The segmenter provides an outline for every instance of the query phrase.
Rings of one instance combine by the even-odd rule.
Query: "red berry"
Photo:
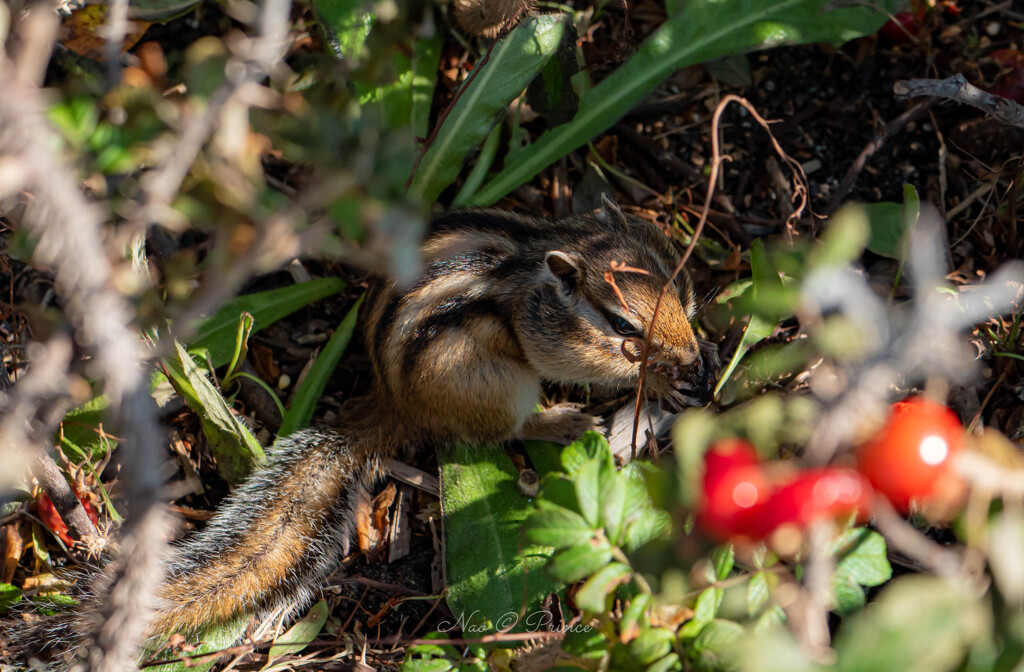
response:
[[[858,470],[867,478],[877,491],[883,494],[899,509],[907,512],[913,500],[925,500],[946,487],[950,479],[959,480],[951,467],[952,457],[961,450],[963,442],[963,428],[957,417],[948,407],[917,397],[893,405],[892,412],[887,422],[874,438],[858,449]]]
[[[771,493],[771,485],[759,462],[756,452],[748,442],[736,439],[719,441],[711,447],[705,455],[705,468],[703,497],[697,519],[699,524],[711,535],[726,540],[739,536],[750,536],[754,522],[760,514],[760,509]]]
[[[856,514],[860,517],[866,516],[870,506],[871,486],[859,472],[849,468],[826,467],[804,471],[788,482],[780,485],[771,495],[757,520],[754,532],[757,538],[764,538],[783,525],[792,524],[802,529],[821,519],[843,517]]]
[[[899,44],[910,42],[916,29],[918,21],[913,12],[899,12],[894,15],[894,19],[889,20],[879,29],[878,34],[887,38],[893,42]]]

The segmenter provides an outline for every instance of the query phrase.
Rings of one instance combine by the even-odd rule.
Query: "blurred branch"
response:
[[[896,82],[893,89],[897,98],[902,99],[923,96],[941,97],[974,107],[986,113],[1005,124],[1024,128],[1024,107],[1013,101],[981,90],[968,82],[962,73],[945,79],[924,79],[902,80]]]
[[[202,114],[187,116],[179,136],[158,161],[158,167],[142,176],[140,183],[142,190],[141,208],[131,217],[137,229],[142,229],[151,222],[162,222],[179,214],[171,212],[171,204],[187,174],[206,141],[217,126],[225,109],[247,85],[253,84],[270,74],[286,53],[290,23],[290,0],[264,0],[260,7],[259,24],[260,37],[247,39],[238,47],[234,56],[225,67],[226,82],[213,92]]]
[[[108,12],[108,21],[101,34],[105,37],[106,41],[107,76],[106,89],[110,90],[117,86],[120,81],[121,75],[120,59],[126,33],[128,29],[128,22],[129,0],[107,0]]]
[[[56,291],[64,300],[64,307],[79,345],[90,355],[89,372],[101,385],[109,400],[115,426],[122,437],[122,482],[133,512],[124,525],[120,566],[130,569],[117,575],[101,602],[101,621],[93,637],[85,663],[85,670],[120,671],[132,665],[136,645],[147,624],[153,593],[161,578],[161,558],[166,530],[157,500],[160,484],[158,447],[162,444],[156,422],[156,411],[144,373],[145,352],[131,324],[133,315],[127,302],[110,284],[112,270],[102,243],[102,211],[83,197],[77,178],[50,149],[61,145],[46,121],[37,84],[56,33],[57,19],[47,6],[29,10],[22,22],[20,59],[11,76],[5,68],[0,75],[0,155],[15,156],[27,168],[22,181],[33,195],[23,223],[26,231],[37,240],[34,261],[53,269]],[[49,384],[66,390],[70,343],[58,371],[33,370],[33,376],[49,375]],[[23,414],[8,415],[0,435],[25,433]],[[14,396],[22,394],[20,382]]]
[[[899,515],[884,496],[876,495],[872,503],[872,511],[876,527],[892,548],[905,554],[933,573],[942,576],[951,577],[959,573],[963,564],[961,554],[948,548],[940,546],[926,537]]]

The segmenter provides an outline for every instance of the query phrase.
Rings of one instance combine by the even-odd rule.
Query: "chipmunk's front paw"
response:
[[[571,403],[560,403],[533,415],[524,426],[519,438],[549,441],[565,445],[570,443],[587,431],[603,431],[601,418],[582,412],[583,404]]]

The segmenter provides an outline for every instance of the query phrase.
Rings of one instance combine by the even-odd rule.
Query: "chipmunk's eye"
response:
[[[608,313],[607,318],[613,330],[620,335],[626,337],[637,337],[641,336],[641,332],[632,324],[626,319],[612,313]]]

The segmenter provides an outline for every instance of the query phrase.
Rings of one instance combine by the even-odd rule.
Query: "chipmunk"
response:
[[[385,282],[372,289],[364,311],[364,333],[374,376],[372,391],[344,407],[337,428],[310,428],[276,441],[269,463],[234,490],[204,530],[174,548],[149,634],[194,634],[208,626],[294,602],[308,603],[349,550],[359,510],[369,508],[371,487],[385,475],[384,459],[431,445],[535,438],[567,443],[599,421],[567,403],[537,413],[542,381],[624,387],[637,385],[641,364],[626,354],[625,339],[646,338],[659,295],[680,259],[679,246],[654,224],[624,214],[606,197],[599,212],[550,222],[494,210],[456,211],[434,221],[423,248],[425,273],[409,288]],[[714,382],[715,348],[697,339],[689,325],[697,307],[690,277],[684,271],[674,280],[661,305],[648,361],[648,388],[675,410],[709,401]],[[617,267],[612,284],[604,276]]]

